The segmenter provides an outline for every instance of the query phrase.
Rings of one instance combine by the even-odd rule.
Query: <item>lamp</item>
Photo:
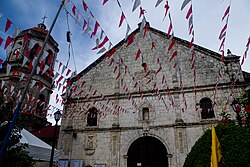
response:
[[[54,129],[54,133],[52,147],[51,151],[50,162],[49,167],[52,167],[53,165],[54,150],[56,140],[57,128],[57,124],[60,119],[62,115],[60,111],[61,110],[57,110],[54,114],[54,116],[56,123]]]
[[[58,109],[54,114],[54,116],[56,123],[57,125],[57,123],[60,119],[62,114],[61,113]]]
[[[238,101],[234,99],[232,103],[231,104],[232,107],[237,116],[236,117],[236,118],[238,122],[240,127],[242,127],[242,122],[241,117],[239,113],[240,113],[241,109],[240,105]]]

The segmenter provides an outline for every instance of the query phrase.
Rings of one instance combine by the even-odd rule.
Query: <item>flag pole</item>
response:
[[[24,100],[26,94],[29,88],[29,86],[36,71],[36,67],[38,66],[39,62],[40,59],[45,48],[46,44],[53,29],[60,12],[64,4],[65,0],[62,0],[61,4],[58,10],[50,28],[46,36],[41,49],[36,59],[32,70],[25,88],[20,100],[14,112],[14,116],[13,117],[10,125],[6,136],[1,149],[0,156],[0,162],[1,162],[3,158],[7,148],[8,141],[10,137],[14,126],[17,119],[19,115],[21,106]]]

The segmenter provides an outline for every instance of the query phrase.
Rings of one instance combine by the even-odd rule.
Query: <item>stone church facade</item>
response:
[[[65,96],[67,100],[64,109],[59,140],[59,148],[62,160],[68,163],[79,162],[79,166],[108,167],[161,166],[178,167],[183,166],[185,158],[198,138],[214,123],[218,122],[222,110],[226,106],[229,113],[234,114],[227,100],[231,91],[233,89],[233,97],[238,98],[245,85],[243,72],[236,73],[240,66],[239,57],[231,54],[226,56],[224,62],[221,62],[221,55],[205,48],[195,45],[194,49],[196,54],[196,97],[194,93],[194,77],[190,59],[189,42],[175,37],[176,42],[172,50],[168,53],[168,48],[171,42],[164,33],[150,27],[144,38],[144,31],[137,29],[131,34],[134,35],[133,41],[128,47],[128,42],[131,38],[122,41],[112,48],[109,55],[105,54],[81,72],[75,77],[71,79],[71,88]],[[214,96],[218,73],[222,63],[221,77],[217,86],[216,97],[214,102]],[[163,74],[170,91],[170,96],[166,90],[166,85],[162,85]],[[177,50],[177,56],[170,63],[169,60],[174,50]],[[236,86],[232,89],[232,83],[234,76],[238,78]],[[140,57],[135,61],[139,47],[141,52]],[[177,59],[180,71],[174,65]],[[183,99],[183,92],[187,106],[185,107]],[[162,68],[159,73],[159,60]],[[179,87],[182,79],[183,89]],[[174,105],[170,104],[172,99],[174,99]],[[152,40],[155,46],[152,50]]]

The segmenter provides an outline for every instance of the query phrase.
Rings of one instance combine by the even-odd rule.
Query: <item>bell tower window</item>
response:
[[[29,58],[32,62],[36,54],[36,52],[38,48],[39,44],[36,43],[30,51]]]

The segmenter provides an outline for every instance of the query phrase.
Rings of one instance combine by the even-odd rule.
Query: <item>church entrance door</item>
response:
[[[136,139],[129,148],[128,152],[127,167],[139,167],[137,166],[144,167],[168,167],[168,164],[167,151],[165,147],[161,141],[153,137],[147,136]]]

